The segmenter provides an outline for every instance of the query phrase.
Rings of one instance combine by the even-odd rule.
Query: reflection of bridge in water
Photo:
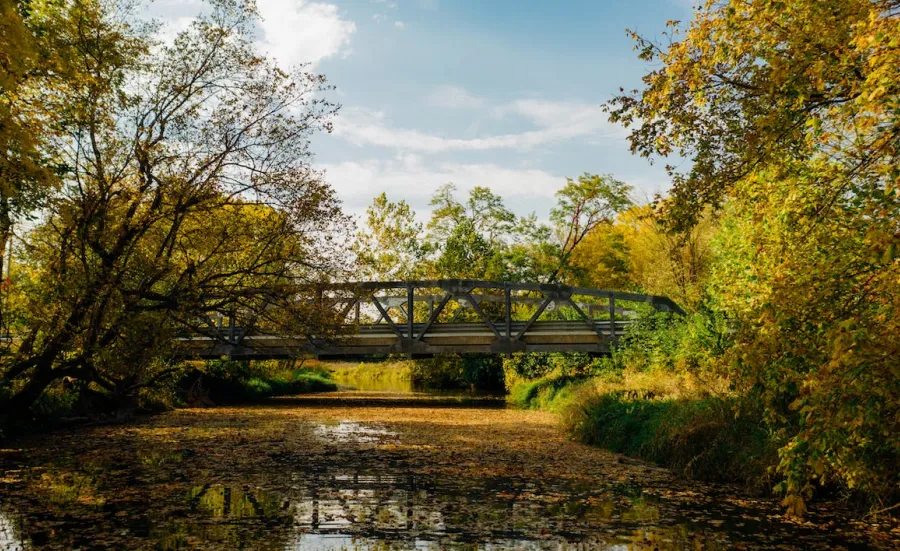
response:
[[[320,288],[315,299],[324,308],[333,308],[344,327],[333,337],[289,336],[241,326],[235,317],[220,317],[215,330],[182,338],[179,353],[182,357],[215,358],[224,356],[252,359],[292,357],[302,354],[321,356],[356,356],[389,354],[428,355],[447,353],[580,352],[605,354],[630,324],[655,311],[683,313],[674,302],[665,297],[551,284],[535,284],[466,280],[437,280],[404,282],[367,282],[331,285]]]

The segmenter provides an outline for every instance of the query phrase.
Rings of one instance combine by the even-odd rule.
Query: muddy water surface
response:
[[[279,400],[260,406],[177,411],[142,419],[130,425],[86,427],[37,437],[0,452],[0,549],[660,549],[746,549],[893,548],[897,543],[897,530],[850,522],[833,507],[821,507],[805,522],[788,522],[770,500],[749,498],[727,488],[680,481],[665,470],[565,440],[551,414],[504,409],[502,401],[409,393],[347,391]]]

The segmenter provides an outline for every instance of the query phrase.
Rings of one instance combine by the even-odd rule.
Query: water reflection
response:
[[[359,423],[348,421],[338,421],[330,424],[321,424],[316,427],[315,432],[316,436],[326,442],[343,444],[354,443],[374,443],[392,438],[396,438],[396,433],[390,431],[380,425],[364,425]]]
[[[390,371],[391,367],[373,372],[366,372],[351,368],[337,369],[330,369],[330,374],[334,381],[343,386],[356,390],[372,392],[412,393],[414,389],[409,376]]]
[[[0,550],[9,551],[24,551],[26,547],[25,543],[18,534],[18,530],[10,517],[6,515],[2,508],[0,508]]]
[[[257,487],[204,484],[191,489],[186,498],[191,515],[155,532],[157,549],[182,549],[197,541],[230,542],[257,548],[275,543],[273,536],[282,527],[288,527],[277,546],[288,550],[391,549],[682,549],[687,545],[713,549],[722,548],[723,539],[678,527],[640,526],[645,520],[657,518],[652,503],[643,496],[620,501],[592,496],[569,501],[581,491],[561,495],[558,487],[550,493],[536,483],[499,480],[466,481],[385,473],[335,472],[295,474],[286,496]],[[260,533],[260,541],[246,539],[256,532]],[[259,530],[265,526],[270,530],[263,535]]]
[[[530,418],[520,412],[471,408],[410,409],[387,416],[385,406],[355,409],[291,405],[175,413],[132,426],[100,428],[48,436],[15,459],[0,457],[0,530],[0,549],[154,549],[168,551],[191,549],[313,550],[502,549],[612,549],[623,550],[852,548],[853,541],[823,529],[782,522],[765,503],[731,498],[726,490],[678,482],[657,470],[615,462],[616,458],[578,447],[591,460],[563,473],[573,455],[560,455],[561,439],[551,446],[538,438],[547,432],[527,433],[515,429]],[[453,429],[453,424],[437,424],[433,418],[459,423],[453,440],[424,437]],[[469,448],[475,440],[490,446]]]

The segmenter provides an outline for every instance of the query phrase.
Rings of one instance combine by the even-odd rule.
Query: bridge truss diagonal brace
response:
[[[515,337],[515,340],[521,341],[526,333],[554,299],[555,295],[551,293],[545,293],[545,298],[539,307],[525,325],[518,333]]]
[[[467,292],[462,296],[471,304],[473,309],[481,318],[484,323],[491,329],[494,334],[498,339],[502,338],[500,333],[490,319],[484,312],[476,301],[471,294],[471,292]]]
[[[350,299],[348,301],[345,307],[341,310],[340,314],[340,319],[342,323],[343,323],[347,316],[350,312],[358,303],[360,299],[359,295],[355,295]]]
[[[376,307],[381,315],[388,323],[394,332],[402,341],[405,337],[400,329],[392,319],[389,315],[376,296],[373,294],[371,298],[373,303]]]
[[[602,333],[596,324],[593,318],[585,313],[571,297],[570,295],[560,298],[569,304],[589,327],[596,333],[602,337]]]
[[[422,339],[437,319],[450,300],[454,298],[454,294],[450,292],[446,292],[444,296],[436,309],[433,310],[426,324],[419,334],[415,337],[414,342],[421,342]]]

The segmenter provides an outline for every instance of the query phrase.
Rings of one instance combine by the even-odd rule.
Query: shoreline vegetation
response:
[[[146,389],[127,401],[116,400],[88,386],[65,380],[50,386],[40,397],[31,409],[31,416],[14,424],[0,425],[0,437],[14,438],[32,432],[80,424],[98,422],[124,422],[132,420],[136,414],[147,414],[189,407],[212,407],[260,402],[273,397],[335,391],[339,389],[328,370],[314,362],[310,365],[296,361],[251,361],[212,360],[183,362],[165,384]]]

